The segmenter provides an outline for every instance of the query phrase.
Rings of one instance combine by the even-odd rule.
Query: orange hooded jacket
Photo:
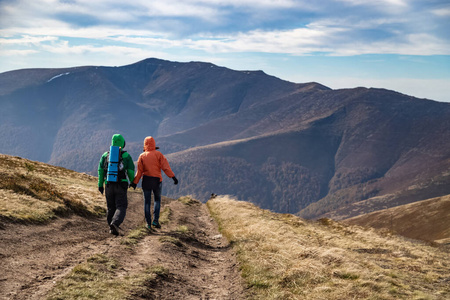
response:
[[[144,150],[145,152],[140,155],[138,159],[137,170],[133,183],[138,184],[138,183],[143,175],[154,177],[159,177],[161,183],[162,179],[161,170],[163,170],[167,176],[171,178],[175,176],[169,165],[168,161],[162,153],[156,150],[155,141],[153,137],[150,136],[145,138],[144,143]]]

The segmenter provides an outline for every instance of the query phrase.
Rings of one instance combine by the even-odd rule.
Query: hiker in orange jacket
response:
[[[134,180],[130,185],[131,187],[135,188],[143,176],[142,186],[144,197],[144,205],[145,217],[147,224],[147,228],[151,229],[151,225],[157,228],[161,228],[159,223],[159,219],[161,200],[162,179],[161,170],[169,177],[173,179],[175,185],[179,183],[170,167],[168,161],[162,153],[156,150],[155,141],[153,137],[149,136],[144,139],[144,152],[138,157],[138,168]],[[154,218],[152,223],[150,210],[151,204],[151,197],[153,191],[154,197]]]

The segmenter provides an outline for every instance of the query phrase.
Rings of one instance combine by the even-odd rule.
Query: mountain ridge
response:
[[[36,69],[12,71],[0,74],[0,136],[4,142],[0,147],[0,152],[24,157],[95,175],[99,158],[109,146],[112,134],[121,132],[125,137],[128,151],[135,160],[142,151],[142,140],[152,134],[163,153],[167,156],[181,184],[167,196],[190,194],[205,202],[211,193],[234,194],[240,198],[279,212],[300,213],[301,217],[314,218],[332,215],[339,219],[349,217],[357,204],[364,206],[363,201],[385,197],[384,206],[397,205],[402,201],[416,201],[450,193],[447,187],[432,182],[432,178],[449,178],[445,173],[450,164],[450,104],[416,98],[386,89],[361,88],[333,90],[315,82],[299,84],[285,81],[259,71],[237,71],[203,62],[178,63],[151,58],[133,64],[117,67],[101,67],[91,66],[57,69]],[[408,200],[401,200],[411,189],[417,192]],[[193,159],[189,161],[182,158],[188,148]],[[379,206],[364,205],[368,209],[354,210],[363,213]]]

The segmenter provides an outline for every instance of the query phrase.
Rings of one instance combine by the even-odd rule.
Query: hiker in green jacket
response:
[[[101,194],[105,191],[107,206],[107,221],[110,228],[110,233],[114,235],[119,235],[119,227],[124,220],[128,204],[127,197],[127,190],[129,185],[128,181],[133,182],[134,178],[134,173],[135,167],[130,154],[123,150],[125,146],[125,141],[122,135],[118,134],[114,134],[112,137],[112,141],[111,145],[120,147],[120,157],[119,157],[117,182],[107,181],[107,174],[110,151],[104,153],[99,161],[98,170],[98,189]],[[104,185],[105,183],[106,189],[104,190]]]

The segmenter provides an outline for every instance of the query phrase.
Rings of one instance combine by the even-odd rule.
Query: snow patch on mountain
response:
[[[68,75],[71,73],[69,72],[65,73],[63,73],[55,76],[48,80],[47,82],[51,82],[53,80],[62,76]]]

